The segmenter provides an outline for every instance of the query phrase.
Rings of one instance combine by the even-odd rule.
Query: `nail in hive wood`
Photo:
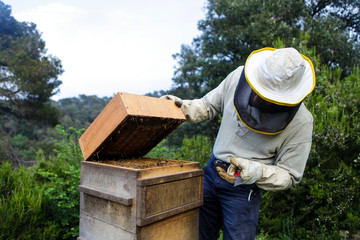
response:
[[[142,157],[154,147],[185,120],[181,111],[172,101],[124,93],[118,93],[109,103],[84,133],[79,140],[84,159],[81,165],[80,206],[80,233],[79,240],[108,239],[198,239],[198,209],[202,204],[202,178],[203,172],[199,168],[199,163],[193,162],[160,159],[143,159]],[[129,165],[121,165],[121,163],[133,161],[140,163],[144,162],[145,167],[133,168]],[[162,165],[162,162],[172,163]],[[148,163],[153,161],[155,165]]]

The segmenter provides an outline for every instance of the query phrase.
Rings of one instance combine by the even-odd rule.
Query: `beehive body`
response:
[[[161,234],[165,236],[175,234],[179,237],[197,234],[198,207],[202,205],[202,171],[197,163],[193,163],[146,169],[132,169],[99,163],[89,162],[82,162],[81,171],[81,184],[79,188],[81,196],[80,205],[80,236],[85,239],[164,239],[158,238]],[[177,233],[179,230],[178,225],[180,225],[182,233]]]

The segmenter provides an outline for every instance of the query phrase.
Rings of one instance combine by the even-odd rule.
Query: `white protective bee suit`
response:
[[[314,67],[309,59],[301,55],[294,49],[278,49],[265,48],[254,52],[250,55],[245,66],[241,66],[228,75],[220,85],[200,99],[188,100],[182,100],[174,96],[168,95],[163,97],[172,100],[183,110],[188,122],[194,123],[214,118],[217,114],[222,114],[222,119],[219,131],[213,149],[213,153],[216,158],[232,165],[225,174],[224,170],[218,169],[220,175],[229,182],[235,182],[234,170],[237,166],[242,169],[241,176],[243,185],[255,183],[262,189],[273,191],[286,189],[301,181],[311,147],[313,123],[313,117],[301,101],[313,90],[315,83]],[[287,106],[290,110],[285,113],[262,112],[248,102],[251,92],[256,93],[264,100],[280,106]]]

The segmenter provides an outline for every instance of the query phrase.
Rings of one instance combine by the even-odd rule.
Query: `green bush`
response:
[[[36,156],[36,149],[32,146],[32,142],[25,136],[21,134],[19,134],[9,139],[13,147],[16,149],[20,159],[21,159],[24,161],[34,160],[33,157]]]
[[[308,97],[306,101],[307,106],[314,116],[314,127],[312,148],[303,179],[300,184],[286,191],[273,193],[267,192],[263,195],[260,219],[260,229],[266,232],[274,239],[343,239],[340,233],[346,230],[351,235],[360,229],[360,173],[360,121],[359,117],[360,101],[360,70],[356,67],[349,77],[341,80],[341,69],[330,70],[324,67],[317,78],[317,85],[313,94]]]
[[[162,141],[146,155],[146,157],[153,158],[157,158],[172,159],[176,160],[181,158],[181,154],[174,148],[166,145],[167,144],[167,140],[165,139]]]
[[[56,128],[60,137],[59,140],[54,139],[56,156],[46,158],[39,151],[38,158],[39,164],[36,173],[37,181],[42,183],[44,196],[48,202],[47,217],[53,220],[56,226],[57,235],[64,239],[72,239],[79,235],[79,206],[80,198],[78,188],[80,184],[80,163],[83,158],[78,142],[83,130],[77,130],[73,128],[69,128],[67,131],[61,126],[59,124]]]
[[[212,151],[213,143],[210,139],[209,137],[200,135],[199,135],[189,138],[185,138],[183,139],[183,143],[180,150],[184,159],[188,161],[200,162],[200,165],[202,169],[207,163],[209,161],[210,155]]]
[[[56,226],[57,235],[64,239],[72,239],[78,236],[79,230],[79,200],[80,202],[78,187],[80,184],[80,167],[70,166],[66,169],[63,169],[61,173],[64,177],[60,177],[56,174],[39,168],[36,173],[44,180],[48,181],[43,187],[43,193],[45,198],[48,202],[48,207],[46,217],[53,220]]]
[[[6,162],[0,166],[0,239],[55,239],[56,235],[53,232],[55,228],[55,224],[51,221],[47,220],[46,215],[46,209],[48,209],[48,204],[41,188],[34,180],[34,169],[22,167],[18,169],[13,169],[10,163]]]
[[[155,158],[176,159],[180,159],[195,162],[199,162],[202,169],[207,163],[210,157],[212,151],[212,147],[213,143],[208,136],[198,135],[190,138],[184,137],[182,145],[179,150],[178,148],[166,145],[168,140],[164,140],[153,149],[145,156]]]
[[[21,167],[17,169],[13,169],[10,163],[5,163],[0,166],[0,239],[74,239],[78,236],[79,226],[79,196],[78,187],[80,183],[80,162],[82,158],[81,152],[77,141],[81,134],[82,130],[77,130],[70,128],[66,131],[62,126],[56,126],[59,136],[59,140],[54,140],[54,145],[56,149],[55,156],[49,157],[45,157],[43,152],[39,151],[37,157],[39,165],[29,168]]]

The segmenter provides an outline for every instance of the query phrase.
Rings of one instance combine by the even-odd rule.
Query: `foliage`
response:
[[[52,222],[46,220],[46,210],[48,206],[41,187],[34,182],[34,169],[22,167],[16,170],[12,169],[11,163],[5,162],[0,167],[0,239],[55,239],[53,233],[55,226]]]
[[[209,159],[212,149],[213,143],[208,136],[197,135],[190,138],[184,137],[182,145],[180,148],[174,148],[167,145],[167,140],[164,140],[153,149],[145,156],[155,158],[176,159],[180,159],[188,161],[196,162],[200,162],[200,167],[203,168],[207,163]]]
[[[53,220],[57,228],[57,234],[63,238],[61,239],[71,239],[77,236],[79,231],[79,196],[78,187],[80,184],[80,163],[83,158],[78,142],[78,140],[84,130],[77,130],[73,128],[69,128],[67,132],[64,127],[58,125],[56,128],[60,137],[60,140],[54,139],[56,156],[45,159],[43,155],[39,151],[38,158],[39,164],[37,170],[37,180],[43,184],[44,191],[44,195],[49,204],[49,208],[47,212],[47,217]]]
[[[181,157],[181,155],[173,148],[166,145],[167,140],[165,139],[162,141],[146,155],[146,157],[153,158],[157,158],[174,159],[180,159]]]
[[[47,54],[47,50],[39,32],[34,23],[18,22],[11,14],[11,7],[0,1],[0,126],[5,134],[1,137],[6,139],[0,147],[4,149],[13,148],[7,144],[11,142],[18,156],[12,154],[8,161],[16,162],[18,157],[22,160],[34,160],[34,152],[49,139],[42,137],[47,126],[54,126],[58,123],[59,113],[58,109],[53,106],[50,97],[58,92],[61,82],[58,78],[63,72],[61,61],[57,58]],[[50,148],[45,144],[45,148]]]
[[[360,21],[359,10],[360,4],[358,1],[354,0],[341,1],[337,0],[327,1],[319,1],[313,0],[308,2],[311,11],[310,13],[312,17],[319,17],[325,15],[330,15],[344,22],[342,28],[348,32],[356,35],[360,33],[360,24],[359,26]]]
[[[351,75],[341,80],[341,69],[330,70],[326,66],[317,78],[318,82],[314,93],[307,98],[307,104],[314,117],[313,147],[308,162],[304,178],[300,184],[287,191],[275,193],[268,192],[264,194],[260,224],[260,228],[264,230],[273,237],[281,239],[341,239],[340,232],[345,229],[351,235],[360,229],[360,194],[358,190],[360,186],[360,166],[359,162],[360,158],[360,128],[359,110],[360,104],[360,72],[358,68],[354,69]]]
[[[42,181],[49,181],[44,186],[44,196],[49,203],[47,215],[48,218],[53,220],[56,225],[57,234],[63,239],[72,239],[79,235],[79,196],[78,187],[80,184],[80,168],[75,166],[70,166],[61,171],[62,177],[54,173],[41,169],[37,170],[38,177],[41,177]]]
[[[217,86],[226,76],[238,66],[244,64],[247,57],[252,51],[263,47],[272,46],[275,40],[279,38],[284,40],[286,45],[298,47],[297,39],[305,32],[309,33],[310,38],[308,44],[309,49],[316,46],[323,63],[329,66],[349,67],[360,62],[360,55],[358,43],[344,30],[346,17],[334,17],[329,9],[333,1],[322,1],[323,7],[315,12],[314,8],[318,7],[313,2],[307,7],[306,1],[274,0],[269,1],[213,0],[208,0],[206,18],[199,21],[198,27],[202,34],[193,40],[192,46],[183,45],[180,52],[173,57],[179,62],[173,79],[178,88],[187,88],[186,95],[179,96],[191,98],[200,97]],[[359,9],[358,3],[349,0],[347,6],[339,4],[338,8],[344,11],[349,10],[352,6],[354,12]],[[353,14],[349,12],[349,19],[353,17],[359,19],[358,14]],[[185,91],[181,89],[179,93]]]
[[[112,98],[106,97],[100,98],[96,96],[79,95],[78,97],[67,98],[61,99],[54,104],[63,114],[60,119],[60,124],[66,128],[73,127],[77,129],[86,128],[88,127],[110,100]]]
[[[19,156],[20,159],[27,160],[32,160],[33,157],[36,156],[36,150],[32,144],[31,145],[31,140],[27,137],[21,134],[21,133],[9,139],[13,147],[18,150],[17,152]]]
[[[219,116],[214,118],[214,119],[210,121],[206,121],[195,124],[187,123],[186,122],[181,125],[176,131],[167,138],[167,144],[174,147],[180,148],[183,144],[183,140],[189,136],[205,135],[209,137],[209,141],[214,141],[216,137],[217,133],[220,123],[219,118],[220,120],[221,116]]]
[[[7,134],[3,132],[0,126],[0,163],[2,162],[9,161],[13,163],[15,165],[17,165],[21,162],[20,161],[17,157],[14,150],[9,142],[9,139]]]
[[[61,82],[57,77],[63,72],[60,60],[52,56],[46,55],[45,42],[41,39],[41,35],[37,30],[35,24],[16,21],[11,15],[11,7],[0,1],[0,78],[0,110],[2,118],[11,114],[17,118],[24,118],[33,119],[37,121],[49,122],[53,124],[57,122],[57,113],[56,109],[52,107],[49,99],[60,90],[58,88]]]
[[[20,159],[24,162],[36,160],[36,152],[40,149],[47,155],[49,156],[54,154],[54,144],[52,139],[58,137],[56,129],[53,127],[43,126],[43,127],[32,125],[29,123],[23,123],[23,124],[15,126],[15,129],[10,130],[9,136],[9,138],[11,145],[15,150],[18,157]],[[4,124],[4,128],[10,124],[15,122],[9,122]]]
[[[181,152],[185,160],[190,161],[200,162],[200,167],[202,168],[206,165],[210,158],[210,155],[212,151],[213,143],[210,139],[209,137],[200,135],[199,135],[188,138],[184,138],[183,143],[181,147]]]
[[[208,0],[206,7],[206,18],[198,22],[198,28],[201,32],[200,36],[196,37],[190,45],[182,45],[179,53],[172,55],[178,63],[173,78],[174,88],[166,92],[185,99],[200,98],[218,85],[228,74],[239,66],[244,64],[247,57],[254,50],[265,47],[273,47],[278,39],[282,39],[285,46],[299,48],[303,45],[304,38],[306,38],[306,44],[309,49],[317,48],[317,54],[320,58],[320,64],[333,68],[340,66],[342,70],[342,77],[349,75],[353,66],[360,63],[360,44],[358,36],[359,8],[359,1],[325,1],[263,0],[248,1],[242,0]],[[216,121],[212,121],[198,126],[188,127],[187,131],[194,135],[199,134],[213,136],[217,134],[218,125]]]
[[[32,122],[21,121],[8,117],[6,122],[2,123],[2,128],[9,134],[11,145],[15,150],[19,159],[23,161],[35,161],[36,153],[40,148],[47,157],[53,155],[55,146],[52,139],[59,138],[57,131],[53,127],[47,126],[39,126],[32,124]],[[91,96],[79,95],[79,97],[61,99],[56,102],[52,102],[52,105],[58,109],[61,113],[59,120],[61,125],[68,129],[74,128],[77,129],[87,128],[109,101],[111,99],[107,97],[100,98],[96,96]]]
[[[82,129],[78,130],[72,127],[71,127],[66,131],[64,127],[60,125],[57,125],[56,128],[60,137],[60,140],[54,139],[54,142],[56,147],[55,151],[57,154],[56,160],[63,163],[67,163],[74,166],[79,166],[80,161],[84,159],[83,158],[78,142],[78,140],[84,131],[84,129]]]
[[[81,152],[77,141],[83,130],[76,130],[72,127],[66,131],[62,126],[56,126],[59,136],[59,140],[54,139],[54,144],[56,147],[56,157],[46,158],[40,150],[38,154],[39,165],[29,168],[22,167],[18,169],[12,169],[10,163],[5,163],[0,166],[0,220],[0,239],[73,239],[78,235],[79,219],[79,196],[78,187],[80,183],[80,168],[79,164],[82,159]]]

